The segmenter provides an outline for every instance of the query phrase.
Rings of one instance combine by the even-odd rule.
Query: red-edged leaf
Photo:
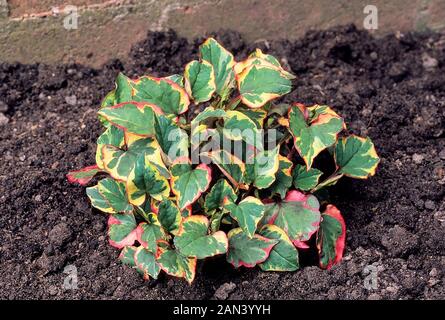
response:
[[[68,182],[73,183],[77,183],[83,186],[87,185],[92,179],[96,174],[102,171],[103,170],[99,169],[97,165],[93,165],[81,169],[79,170],[72,171],[70,172],[66,175]]]
[[[269,239],[257,234],[252,237],[243,232],[241,228],[232,229],[228,234],[229,246],[227,253],[227,261],[237,268],[242,266],[251,268],[265,261],[269,256],[272,249],[279,241],[274,239]]]
[[[322,214],[322,220],[320,224],[320,228],[317,234],[317,247],[319,252],[320,262],[320,268],[329,269],[334,265],[339,263],[342,258],[345,245],[346,229],[344,220],[339,210],[334,205],[328,205],[326,209]]]
[[[109,243],[114,247],[121,249],[126,246],[132,246],[137,239],[138,231],[135,218],[132,213],[127,213],[123,214],[113,214],[109,216],[108,223],[108,229]]]
[[[318,230],[320,222],[319,201],[312,195],[307,195],[295,190],[293,190],[288,192],[284,201],[273,203],[265,203],[266,208],[264,217],[261,224],[273,224],[284,230],[288,235],[296,247],[303,248],[307,248],[307,246],[304,242],[309,240],[314,233]]]

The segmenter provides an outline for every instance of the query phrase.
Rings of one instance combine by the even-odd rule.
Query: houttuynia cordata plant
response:
[[[184,74],[159,78],[148,76],[131,79],[122,74],[118,75],[115,89],[106,96],[98,113],[105,130],[97,140],[96,164],[68,174],[68,181],[87,185],[97,173],[104,176],[96,185],[87,188],[87,194],[94,207],[108,214],[108,234],[110,244],[121,250],[120,257],[122,262],[136,269],[146,278],[157,278],[162,270],[170,276],[185,278],[190,284],[195,277],[197,260],[222,255],[236,268],[257,266],[266,271],[293,271],[299,269],[299,250],[309,250],[311,243],[315,243],[320,267],[328,269],[341,261],[345,244],[345,224],[339,210],[319,196],[324,188],[333,185],[344,176],[362,179],[374,175],[379,159],[371,139],[345,134],[345,122],[333,109],[326,105],[276,104],[272,101],[291,92],[294,75],[284,69],[278,60],[258,49],[245,60],[239,62],[212,37],[200,46],[200,58],[185,65]]]

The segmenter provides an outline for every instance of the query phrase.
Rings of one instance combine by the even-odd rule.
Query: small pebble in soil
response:
[[[439,158],[443,160],[445,160],[445,149],[444,149],[440,151],[439,154]]]
[[[423,160],[425,157],[423,155],[416,153],[414,154],[413,155],[413,162],[416,164],[421,164]]]
[[[4,114],[0,112],[0,126],[4,126],[5,125],[9,122],[9,118],[4,115]]]
[[[445,211],[438,211],[434,214],[434,218],[440,222],[443,223],[445,223]]]
[[[65,102],[68,104],[73,106],[77,104],[77,99],[76,95],[72,95],[70,96],[66,96],[65,98]]]
[[[407,76],[408,72],[408,71],[405,65],[401,64],[403,63],[395,62],[390,68],[388,74],[394,81],[398,82],[402,80]]]
[[[53,296],[57,295],[58,293],[58,289],[55,285],[51,285],[48,289],[48,293]]]
[[[9,109],[9,107],[5,102],[1,101],[0,102],[0,113],[6,113]]]
[[[425,52],[422,56],[422,63],[424,68],[428,70],[430,70],[435,68],[438,66],[438,62],[437,59],[433,58],[426,53]]]
[[[416,154],[413,154],[412,158],[414,163],[417,164],[421,164],[424,159],[424,156],[420,154],[414,153]]]
[[[232,282],[228,283],[225,283],[218,288],[215,292],[214,294],[214,298],[220,300],[226,300],[229,296],[236,288],[236,284],[235,284]]]
[[[69,241],[72,237],[72,232],[68,224],[64,223],[58,223],[49,233],[49,239],[50,243],[54,245],[56,247],[61,247]]]
[[[435,203],[431,200],[426,200],[424,205],[426,209],[430,210],[434,210],[435,208]]]
[[[39,194],[35,196],[34,199],[36,202],[41,202],[42,200],[42,196]]]

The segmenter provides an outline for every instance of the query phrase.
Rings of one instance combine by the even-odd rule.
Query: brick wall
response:
[[[362,28],[365,15],[362,11],[367,4],[374,4],[378,9],[378,29],[373,31],[377,35],[385,34],[389,32],[415,30],[421,31],[426,29],[445,30],[445,0],[335,0],[171,0],[0,0],[0,61],[41,62],[47,63],[76,62],[97,66],[111,58],[123,58],[134,43],[144,38],[147,30],[173,28],[180,34],[189,38],[221,29],[233,29],[238,31],[248,40],[287,38],[293,39],[301,36],[309,29],[323,29],[340,24],[354,23]],[[64,5],[74,5],[78,7],[79,23],[78,29],[68,31],[64,26],[65,15],[63,9]]]

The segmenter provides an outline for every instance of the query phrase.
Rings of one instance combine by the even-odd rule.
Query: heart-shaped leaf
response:
[[[137,239],[140,244],[149,251],[153,253],[157,253],[157,242],[160,240],[166,240],[167,236],[164,230],[158,220],[156,216],[152,213],[149,214],[150,223],[143,222],[138,225],[137,229]]]
[[[370,176],[374,175],[379,162],[380,161],[375,149],[374,145],[369,138],[364,138],[352,135],[341,139],[336,143],[334,155],[339,174],[343,174],[350,177],[365,179]]]
[[[286,72],[279,66],[273,64],[259,57],[250,57],[247,60],[237,63],[234,68],[236,75],[236,79],[242,102],[250,108],[259,108],[269,101],[279,97],[288,93],[292,90],[292,84],[291,80],[293,76]]]
[[[292,185],[292,162],[287,158],[283,156],[279,155],[279,169],[276,174],[275,180],[268,189],[273,194],[271,195],[278,194],[284,199],[289,189]]]
[[[163,115],[158,115],[155,119],[155,136],[164,154],[167,158],[170,163],[181,157],[189,157],[189,138],[187,133],[183,130],[171,119]]]
[[[226,198],[232,202],[236,201],[237,197],[233,189],[228,182],[224,179],[220,179],[211,189],[207,195],[205,199],[204,206],[208,213],[213,210],[219,209],[223,207],[223,203]]]
[[[97,113],[115,126],[127,132],[133,133],[142,136],[154,136],[154,121],[155,113],[161,113],[157,106],[148,103],[126,102],[114,106],[102,108]]]
[[[157,261],[163,271],[172,276],[181,278],[185,278],[190,285],[193,281],[195,276],[197,259],[193,258],[187,257],[178,252],[178,251],[167,248],[160,248],[157,259]]]
[[[96,157],[96,163],[99,168],[104,169],[104,165],[102,159],[102,149],[104,145],[110,145],[114,146],[118,148],[122,148],[125,142],[124,139],[124,131],[116,127],[117,126],[110,125],[105,132],[102,133],[97,140]]]
[[[279,241],[272,249],[267,260],[259,265],[262,270],[267,271],[296,271],[299,267],[299,258],[297,250],[286,233],[280,228],[274,225],[266,225],[260,230],[259,234],[269,239],[274,239]]]
[[[165,230],[173,234],[177,234],[182,218],[181,213],[177,206],[169,199],[164,199],[159,205],[158,211],[157,215],[160,223]]]
[[[257,152],[254,156],[247,160],[246,167],[246,172],[245,177],[246,182],[251,182],[259,189],[263,189],[267,188],[274,182],[276,178],[276,174],[279,168],[279,145],[273,149],[269,150],[264,150]]]
[[[272,249],[278,242],[279,240],[269,239],[257,234],[250,239],[247,234],[243,232],[241,228],[236,228],[231,230],[228,234],[229,246],[227,256],[227,261],[237,268],[241,266],[249,267],[253,267],[260,263],[264,262],[269,256]]]
[[[171,182],[171,188],[177,199],[179,209],[181,210],[193,203],[201,196],[201,194],[207,190],[211,181],[211,170],[206,164],[200,164],[194,170],[192,167],[189,159],[185,158],[178,158],[172,165],[170,170],[172,175]]]
[[[116,84],[116,98],[118,103],[133,101],[148,103],[158,106],[161,111],[166,114],[179,115],[187,111],[190,103],[188,95],[182,87],[168,78],[157,78],[148,76],[144,76],[134,80],[132,80],[122,74],[119,74]]]
[[[183,220],[178,233],[173,242],[180,253],[188,257],[195,257],[199,259],[202,259],[220,254],[227,253],[227,237],[225,233],[221,231],[219,231],[209,235],[208,230],[210,222],[205,216],[198,215],[194,215]]]
[[[345,245],[346,231],[344,220],[339,210],[334,205],[328,205],[326,209],[322,214],[322,220],[320,224],[320,228],[317,234],[317,247],[319,252],[320,262],[320,268],[329,269],[335,264],[339,263],[342,258]]]
[[[216,40],[212,38],[208,38],[200,47],[200,55],[201,59],[210,63],[213,67],[215,76],[216,92],[220,95],[226,94],[225,92],[233,86],[234,74],[232,68],[235,64],[233,55],[220,45]]]
[[[226,201],[224,208],[229,211],[231,215],[238,223],[241,228],[246,234],[249,238],[253,237],[256,231],[258,223],[262,219],[264,212],[265,208],[262,202],[258,199],[254,197],[249,196],[244,199],[238,204],[236,204],[230,201]]]
[[[279,227],[285,231],[296,247],[307,248],[304,242],[309,240],[314,233],[318,230],[320,221],[319,202],[313,195],[306,195],[300,192],[293,190],[288,193],[284,201],[275,203],[269,203],[265,204],[265,213],[263,221],[263,224],[273,224]]]
[[[243,179],[245,172],[246,168],[244,163],[238,158],[225,150],[220,150],[202,154],[209,157],[212,161],[220,170],[232,184],[234,187],[238,188],[239,185],[243,183]]]
[[[145,155],[146,158],[152,162],[157,163],[162,162],[160,153],[159,146],[155,140],[151,138],[145,138],[134,141],[129,145],[127,150],[123,150],[111,145],[104,145],[102,149],[102,160],[106,171],[115,179],[122,181],[127,181],[128,177],[133,169],[138,158]]]
[[[319,153],[328,147],[332,146],[336,142],[338,133],[345,128],[343,120],[332,109],[327,106],[316,105],[311,107],[306,107],[300,104],[296,104],[289,110],[289,129],[294,138],[294,143],[296,148],[300,155],[304,160],[308,169],[311,167],[314,159]]]
[[[117,211],[111,207],[110,203],[107,200],[99,191],[97,184],[96,186],[90,187],[86,189],[86,192],[89,199],[93,207],[103,212],[108,213],[117,213]]]
[[[134,254],[134,259],[136,266],[140,272],[144,275],[144,279],[147,280],[151,277],[156,280],[161,270],[159,265],[156,261],[155,255],[153,253],[141,246],[137,248]]]
[[[70,183],[77,183],[83,186],[87,185],[92,179],[96,174],[102,171],[97,165],[93,165],[81,169],[79,170],[72,171],[67,174],[67,178]]]
[[[168,179],[161,174],[159,169],[156,165],[149,161],[149,157],[146,157],[145,154],[141,154],[137,159],[133,168],[128,175],[127,186],[128,200],[134,205],[140,206],[145,202],[147,194],[159,201],[169,196],[170,192],[170,185]]]
[[[236,108],[236,111],[240,112],[248,117],[255,123],[257,128],[259,129],[263,128],[264,122],[265,117],[266,119],[267,113],[265,110],[261,109],[252,109],[241,106],[241,107]]]
[[[196,104],[210,100],[212,96],[216,89],[215,76],[212,64],[206,61],[205,60],[201,62],[194,60],[187,64],[185,68],[184,79],[185,77],[185,88],[190,97],[192,97]]]
[[[131,267],[135,267],[136,265],[134,258],[135,253],[138,247],[132,246],[127,246],[123,248],[118,258],[124,265],[127,265]]]
[[[120,249],[126,246],[132,246],[137,239],[138,233],[136,222],[133,213],[126,213],[122,214],[113,214],[109,216],[108,223],[108,229],[109,243],[114,247]]]
[[[133,210],[132,205],[128,201],[126,194],[125,184],[114,180],[110,178],[106,178],[98,182],[98,190],[101,195],[105,198],[107,202],[110,206],[116,212],[129,212]]]
[[[322,176],[323,172],[314,168],[310,168],[308,171],[306,166],[300,165],[298,163],[293,171],[293,183],[296,188],[305,191],[311,190],[317,186],[319,179]]]

